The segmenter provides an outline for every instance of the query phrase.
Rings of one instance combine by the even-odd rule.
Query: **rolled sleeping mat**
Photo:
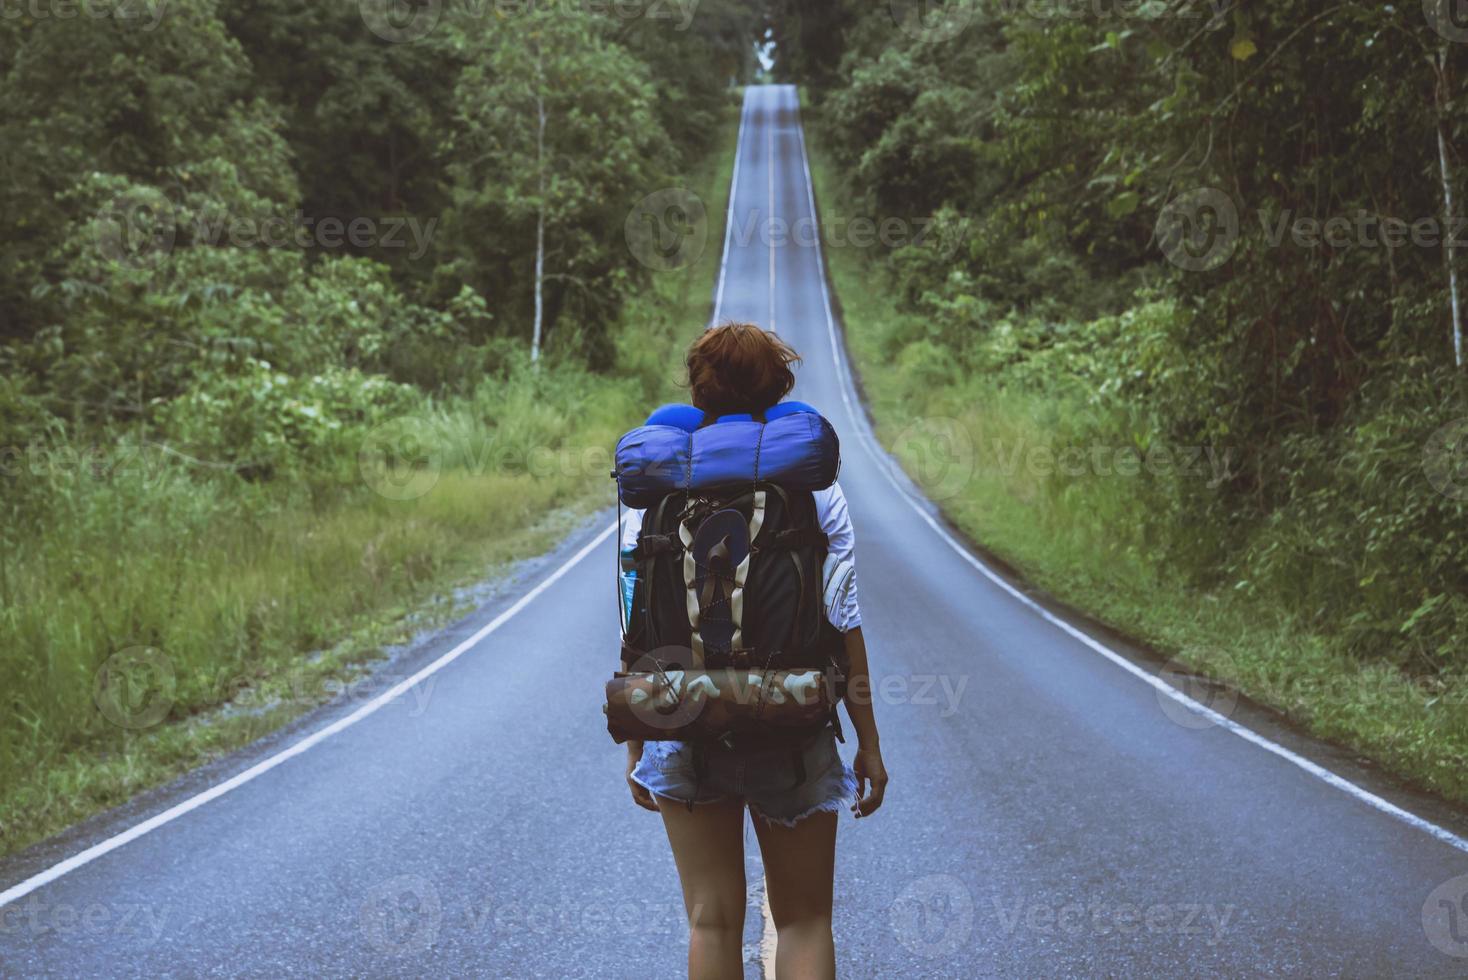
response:
[[[614,468],[623,505],[645,509],[673,491],[699,491],[727,485],[769,482],[794,491],[819,491],[832,485],[836,480],[840,460],[839,441],[832,425],[820,415],[800,411],[763,423],[755,421],[727,421],[690,431],[670,425],[645,425],[626,433],[618,443]]]
[[[728,668],[709,670],[668,670],[664,672],[618,673],[607,683],[605,711],[609,733],[618,744],[631,738],[645,741],[709,739],[731,733],[810,729],[825,725],[838,698],[839,679],[834,673],[815,668],[764,671],[757,669]]]

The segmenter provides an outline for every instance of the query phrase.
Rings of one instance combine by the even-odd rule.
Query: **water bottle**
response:
[[[620,575],[623,610],[623,621],[624,627],[630,624],[632,615],[633,598],[637,576],[636,567],[633,557],[633,548],[623,548],[620,553]]]

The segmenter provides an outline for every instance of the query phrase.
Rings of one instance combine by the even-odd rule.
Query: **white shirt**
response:
[[[828,552],[839,560],[850,560],[854,564],[855,539],[846,499],[838,483],[833,483],[831,487],[813,493],[819,526],[828,538]],[[831,615],[832,624],[843,633],[862,625],[858,603],[855,571],[841,607]],[[642,522],[643,510],[625,510],[621,530],[621,545],[624,550],[635,547]]]

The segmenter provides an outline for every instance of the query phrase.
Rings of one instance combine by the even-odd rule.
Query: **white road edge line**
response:
[[[741,110],[741,116],[736,141],[735,161],[731,177],[729,200],[726,218],[726,232],[713,313],[709,325],[710,327],[718,322],[722,309],[730,247],[734,225],[735,206],[748,111],[751,104],[750,91],[751,87],[747,86]]]
[[[306,737],[239,774],[65,860],[0,893],[0,909],[45,885],[244,785],[321,742],[363,720],[462,656],[522,610],[578,564],[618,529],[614,524],[599,532],[596,537],[550,575],[470,637],[448,652],[350,714]]]
[[[876,444],[852,401],[853,377],[841,354],[828,287],[802,120],[798,130],[810,209],[816,229],[815,238],[829,342],[840,385],[843,404],[862,443],[894,489],[949,547],[979,572],[1047,622],[1146,683],[1159,692],[1232,733],[1281,758],[1365,804],[1468,854],[1468,839],[1404,809],[1195,700],[1057,616],[1006,581],[960,543],[923,508],[893,475],[892,468],[898,464]]]

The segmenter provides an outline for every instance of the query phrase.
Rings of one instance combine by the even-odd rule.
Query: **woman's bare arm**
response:
[[[857,736],[858,748],[853,766],[858,782],[859,801],[852,807],[858,818],[869,815],[881,806],[889,778],[881,756],[879,735],[873,707],[872,685],[870,680],[867,653],[862,631],[859,626],[843,634],[848,662],[848,675],[845,701],[847,712]]]

